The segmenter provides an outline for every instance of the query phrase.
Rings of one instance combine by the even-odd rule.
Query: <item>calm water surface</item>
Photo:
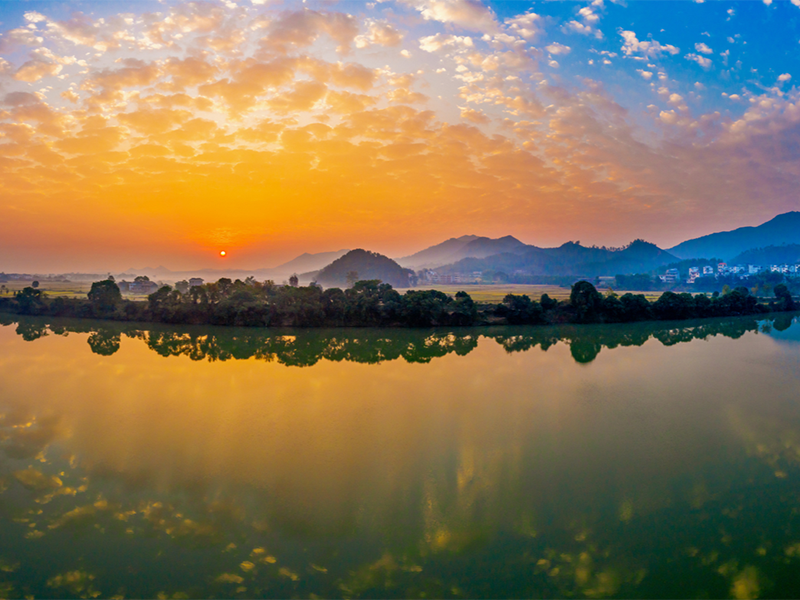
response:
[[[738,597],[798,597],[800,583],[800,322],[790,314],[775,318],[570,328],[495,328],[447,330],[346,330],[262,332],[242,329],[178,328],[0,317],[0,597]]]

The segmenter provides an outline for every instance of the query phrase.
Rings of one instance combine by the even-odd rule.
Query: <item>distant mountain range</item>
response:
[[[756,248],[748,250],[731,259],[730,263],[736,265],[740,264],[745,265],[749,264],[758,265],[791,264],[796,264],[800,263],[800,244],[788,244],[777,246],[769,246],[762,248]]]
[[[675,256],[643,240],[636,240],[624,248],[614,249],[582,246],[575,242],[569,242],[557,248],[540,248],[533,246],[527,246],[517,253],[502,253],[481,259],[467,258],[439,269],[443,273],[468,273],[478,271],[500,271],[510,274],[518,272],[528,275],[567,276],[578,276],[593,277],[599,275],[610,275],[647,272],[677,260]]]
[[[503,253],[516,253],[524,251],[528,246],[510,235],[496,239],[472,235],[468,235],[457,238],[453,238],[409,256],[397,259],[398,263],[404,267],[417,269],[426,268],[432,268],[453,263],[465,258],[484,258]]]
[[[748,250],[772,245],[791,244],[800,244],[800,212],[793,211],[778,215],[760,226],[752,227],[742,227],[731,231],[715,233],[686,241],[667,250],[681,259],[718,257],[730,262],[735,256]]]
[[[381,255],[363,250],[355,251],[343,250],[313,254],[305,253],[277,267],[248,270],[205,269],[193,271],[172,271],[162,266],[155,268],[129,269],[123,276],[147,275],[152,278],[171,281],[197,276],[213,281],[221,277],[242,278],[252,275],[259,279],[286,280],[292,273],[298,273],[302,283],[316,280],[325,285],[344,285],[348,271],[357,271],[360,278],[377,278],[386,281],[405,282],[408,269],[434,269],[441,274],[501,271],[507,274],[525,274],[535,276],[578,276],[585,277],[648,272],[681,259],[720,258],[734,264],[780,264],[800,261],[800,212],[786,212],[757,227],[743,227],[732,231],[715,233],[686,241],[666,251],[644,240],[636,240],[624,248],[614,249],[582,246],[574,241],[555,248],[543,248],[526,244],[511,236],[496,238],[468,235],[450,239],[395,261]]]

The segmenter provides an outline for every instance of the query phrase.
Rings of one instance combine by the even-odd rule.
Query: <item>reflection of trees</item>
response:
[[[327,329],[259,330],[251,328],[216,327],[173,327],[159,324],[135,325],[103,321],[102,325],[88,320],[45,320],[37,317],[17,318],[6,324],[17,323],[17,332],[28,342],[51,333],[61,334],[69,332],[89,333],[89,345],[96,354],[111,355],[119,349],[121,336],[142,339],[149,348],[162,356],[187,356],[193,360],[219,361],[254,358],[294,366],[311,366],[320,360],[376,363],[401,359],[424,363],[451,353],[464,356],[475,349],[481,336],[494,340],[510,353],[539,348],[545,351],[559,342],[568,343],[573,358],[580,363],[589,363],[605,348],[640,346],[652,338],[667,346],[717,336],[738,338],[748,332],[769,332],[771,326],[779,332],[788,328],[796,317],[782,313],[773,321],[756,320],[753,316],[674,322],[651,322],[615,325],[602,325],[534,327],[517,326],[447,329],[371,329],[367,328]]]
[[[68,534],[85,563],[69,562],[47,573],[38,595],[77,595],[91,589],[107,596],[117,593],[116,577],[84,547],[106,547],[118,563],[151,570],[131,581],[127,595],[150,597],[166,588],[169,594],[234,596],[241,585],[246,596],[517,596],[590,597],[619,596],[746,596],[759,589],[776,596],[797,589],[795,572],[800,548],[796,484],[800,437],[786,410],[763,422],[744,411],[738,419],[748,452],[770,465],[767,483],[759,460],[735,462],[736,472],[722,472],[717,461],[702,469],[687,453],[675,462],[677,472],[650,471],[666,482],[660,487],[642,475],[662,446],[655,435],[636,443],[634,456],[596,453],[598,441],[609,437],[606,422],[579,415],[580,426],[557,434],[537,412],[519,413],[499,402],[477,402],[474,414],[414,412],[406,401],[383,431],[372,422],[351,416],[335,425],[341,435],[318,446],[296,436],[307,429],[302,417],[286,430],[265,435],[275,447],[292,451],[271,454],[264,470],[272,472],[261,489],[227,487],[214,481],[192,480],[182,486],[141,472],[139,485],[114,486],[125,476],[110,468],[93,470],[84,457],[72,464],[56,446],[48,453],[58,421],[30,414],[0,416],[1,454],[10,459],[41,459],[0,464],[0,494],[6,486],[15,500],[5,505],[21,527],[3,533],[21,538],[17,547],[59,548]],[[197,361],[255,358],[291,365],[313,364],[320,359],[367,362],[402,359],[425,362],[446,354],[471,352],[481,334],[514,353],[566,343],[575,358],[589,360],[605,348],[640,345],[651,338],[667,345],[719,335],[740,336],[764,324],[742,319],[678,324],[547,328],[491,328],[459,331],[347,330],[273,333],[211,328],[94,328],[91,322],[28,323],[36,331],[88,333],[99,348],[114,347],[123,335],[139,339],[162,356],[187,356]],[[135,549],[144,540],[160,552],[156,568],[141,560]],[[187,573],[208,570],[210,561],[197,556],[211,548],[217,557],[207,578],[188,585]],[[6,575],[17,587],[3,595],[21,597],[25,575]],[[353,433],[367,431],[372,437],[358,444]],[[404,413],[410,425],[393,428]],[[337,447],[346,451],[325,456],[324,450]],[[692,447],[691,431],[680,446]],[[616,438],[607,448],[624,448]],[[649,431],[647,420],[634,426]],[[338,406],[323,421],[342,412]],[[308,554],[295,551],[301,541]],[[267,440],[251,447],[264,450]]]
[[[108,356],[113,354],[119,350],[121,337],[119,333],[112,332],[104,328],[101,328],[91,333],[87,341],[93,353],[101,355]]]

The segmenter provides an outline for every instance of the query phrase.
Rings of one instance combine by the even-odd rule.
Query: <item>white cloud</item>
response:
[[[469,30],[486,31],[494,31],[498,28],[493,11],[476,0],[402,0],[404,4],[410,5],[419,11],[425,20],[454,24]]]
[[[534,38],[541,30],[542,17],[534,13],[526,13],[512,18],[506,19],[504,23],[507,28],[515,34],[526,39]]]
[[[47,20],[46,16],[34,11],[24,12],[24,19],[30,23],[38,23]]]
[[[619,30],[619,34],[623,38],[624,42],[622,50],[626,55],[641,54],[647,57],[656,57],[665,52],[674,55],[679,52],[679,48],[669,44],[663,45],[659,42],[654,40],[650,41],[639,41],[636,35],[633,31]]]
[[[713,51],[709,46],[704,43],[696,43],[695,45],[695,49],[699,52],[705,54],[711,54],[714,52]]]
[[[552,68],[559,68],[559,64],[556,60],[552,60],[548,62],[548,65]]]
[[[685,56],[686,60],[690,60],[695,62],[705,69],[712,67],[712,61],[708,58],[691,53]]]
[[[446,47],[469,48],[475,47],[472,38],[468,36],[460,36],[438,33],[434,35],[420,38],[420,48],[427,52],[434,52]]]
[[[771,5],[773,0],[763,0],[763,3],[768,6],[770,6]]]
[[[568,54],[571,50],[570,46],[566,46],[556,42],[545,47],[545,48],[550,54],[557,55],[563,55]]]
[[[648,81],[652,78],[653,74],[652,72],[643,70],[641,69],[637,69],[637,70],[644,79]]]
[[[602,32],[588,25],[582,23],[576,20],[572,20],[565,24],[563,29],[568,32],[569,31],[586,35],[593,35],[599,39],[603,38]]]
[[[592,24],[598,22],[600,18],[592,9],[591,7],[584,7],[580,9],[578,14],[588,23]]]
[[[788,73],[784,73],[779,76],[778,79],[779,82],[785,82],[791,80],[792,76]]]

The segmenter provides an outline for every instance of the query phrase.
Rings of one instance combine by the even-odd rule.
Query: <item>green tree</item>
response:
[[[42,291],[29,286],[20,291],[15,294],[15,298],[20,314],[26,314],[31,315],[40,314],[44,311],[45,305],[43,299],[43,295]]]
[[[32,283],[32,287],[35,289],[38,289],[40,285],[39,281],[38,280],[34,280]]]
[[[188,282],[186,280],[182,280],[175,283],[175,288],[182,294],[186,294],[189,290],[190,287]]]
[[[570,297],[570,303],[575,311],[577,322],[584,323],[596,321],[598,319],[602,303],[603,297],[590,282],[583,280],[576,282],[572,287]]]
[[[788,288],[785,284],[781,283],[775,286],[773,290],[774,295],[779,300],[778,306],[779,310],[784,310],[786,311],[795,309],[795,304]]]
[[[93,312],[98,316],[108,315],[114,311],[122,300],[120,289],[115,282],[108,280],[93,282],[90,290],[88,294],[88,298],[91,304]]]
[[[297,288],[299,284],[299,279],[296,273],[289,278],[289,285],[292,287]]]

